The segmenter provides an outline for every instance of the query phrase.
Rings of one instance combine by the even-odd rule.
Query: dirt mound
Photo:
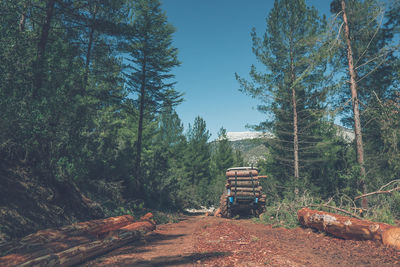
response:
[[[58,227],[78,221],[100,218],[104,215],[100,207],[82,195],[76,185],[71,182],[58,182],[53,179],[51,181],[47,181],[33,174],[29,168],[20,165],[12,164],[7,164],[3,162],[0,166],[0,242],[21,237],[41,229],[53,227]]]

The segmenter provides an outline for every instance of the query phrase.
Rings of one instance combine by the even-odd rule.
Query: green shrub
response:
[[[274,200],[266,204],[266,211],[262,214],[261,214],[260,218],[255,220],[268,224],[272,224],[274,227],[278,227],[293,228],[299,226],[297,218],[297,211],[302,208],[315,201],[308,193],[303,193],[302,195],[288,194],[284,199],[280,200]]]
[[[176,213],[171,213],[159,211],[155,211],[153,212],[152,212],[154,217],[153,217],[158,226],[158,224],[174,223],[179,222],[179,220],[180,214]]]

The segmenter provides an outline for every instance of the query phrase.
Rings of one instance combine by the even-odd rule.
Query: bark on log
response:
[[[142,222],[136,222],[122,228],[113,232],[112,235],[102,240],[98,240],[90,243],[70,248],[61,252],[47,255],[21,264],[21,266],[72,266],[83,262],[90,258],[103,254],[129,243],[140,239],[142,235],[155,229],[155,225],[149,221],[144,221]]]
[[[256,170],[244,170],[240,171],[227,171],[226,174],[227,177],[236,177],[234,176],[241,177],[245,177],[256,176],[258,175],[258,171]]]
[[[29,235],[17,241],[8,242],[0,247],[0,251],[11,253],[18,253],[18,251],[27,251],[27,249],[31,252],[39,250],[45,250],[44,245],[51,243],[52,246],[46,246],[52,249],[52,253],[56,251],[58,247],[63,248],[69,243],[78,244],[77,242],[81,243],[86,241],[78,238],[71,238],[74,237],[91,235],[94,237],[100,238],[109,232],[120,228],[134,222],[134,218],[130,215],[124,215],[122,216],[112,217],[104,219],[95,220],[72,224],[56,229],[51,229],[41,230],[35,233]],[[62,243],[66,240],[65,244]]]
[[[238,180],[236,183],[234,179],[232,180],[225,186],[230,187],[234,187],[235,185],[243,187],[252,186],[253,184],[251,180],[249,181],[244,181]],[[258,180],[254,180],[254,186],[259,186],[259,182]]]
[[[134,222],[134,217],[130,215],[124,215],[122,216],[112,217],[104,219],[95,220],[78,223],[62,227],[60,229],[61,232],[68,235],[72,235],[77,236],[75,235],[89,234],[99,236],[104,235],[104,234],[130,224]]]
[[[395,248],[398,250],[400,250],[400,227],[394,227],[387,230],[382,233],[382,243],[388,246],[390,246]]]
[[[237,180],[237,181],[250,182],[251,184],[251,181],[258,182],[258,177],[256,176],[252,177],[254,178],[249,177],[245,176],[247,177],[228,177],[228,182],[233,182]]]
[[[230,187],[231,192],[237,191],[237,192],[241,191],[248,192],[253,192],[253,190],[258,193],[260,193],[262,191],[262,187],[258,186],[259,187],[255,186],[254,188],[254,190],[252,186],[246,187],[238,187],[232,186],[234,187]]]
[[[394,227],[388,224],[374,222],[366,220],[361,220],[331,213],[313,210],[304,207],[303,209],[299,210],[297,214],[299,222],[305,226],[310,227],[333,234],[333,235],[344,239],[359,240],[378,240],[382,241],[382,233]]]
[[[67,249],[85,244],[96,241],[96,238],[88,238],[87,236],[77,237],[59,239],[61,240],[39,245],[33,245],[31,248],[29,243],[24,245],[24,248],[19,248],[16,252],[12,253],[0,258],[0,266],[14,266],[19,265],[28,261],[38,258],[51,254],[61,252]]]
[[[255,194],[252,192],[248,192],[238,191],[240,192],[236,192],[236,196],[241,197],[241,196],[250,197],[254,196],[256,197],[260,197],[261,193],[260,195],[260,192],[255,192]],[[231,192],[228,196],[235,196],[235,192]]]

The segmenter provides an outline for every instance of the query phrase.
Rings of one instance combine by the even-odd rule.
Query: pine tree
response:
[[[381,109],[379,101],[385,101],[394,98],[395,64],[394,48],[389,45],[393,36],[393,30],[384,26],[384,7],[379,1],[373,0],[360,1],[356,0],[340,1],[331,2],[331,11],[335,14],[340,14],[340,25],[344,26],[340,33],[340,46],[337,55],[338,68],[343,72],[343,80],[351,79],[351,95],[346,82],[340,89],[336,99],[339,107],[351,98],[353,105],[345,105],[341,114],[343,123],[347,126],[354,128],[356,138],[355,148],[357,152],[357,165],[360,170],[357,179],[357,190],[366,193],[371,185],[375,188],[388,180],[382,176],[386,163],[385,157],[381,150],[383,143],[379,123],[376,116],[376,111]],[[367,202],[363,201],[365,207]]]
[[[198,116],[194,120],[193,126],[189,124],[187,135],[187,149],[185,153],[185,175],[188,182],[187,186],[194,203],[198,205],[207,201],[208,193],[208,188],[211,177],[210,169],[211,157],[211,148],[208,142],[211,135],[207,129],[205,120]]]
[[[210,145],[208,141],[211,135],[210,134],[206,127],[206,122],[201,117],[197,116],[194,121],[193,126],[189,125],[187,136],[187,140],[188,144],[186,156],[185,164],[187,172],[189,179],[193,185],[198,185],[202,179],[209,179],[209,174],[210,160],[211,154]]]
[[[149,201],[157,205],[158,208],[174,208],[182,206],[184,202],[185,188],[186,181],[184,178],[184,159],[186,147],[186,139],[183,132],[183,126],[178,115],[171,105],[163,108],[157,118],[158,124],[157,133],[151,146],[152,158],[145,160],[151,162],[149,169],[149,173],[146,180],[146,188],[148,189]]]
[[[94,124],[102,108],[109,109],[112,105],[115,110],[120,105],[124,96],[124,91],[121,81],[121,65],[114,52],[112,45],[111,31],[96,37],[92,45],[90,60],[82,60],[87,54],[87,43],[81,41],[85,39],[87,6],[95,1],[45,1],[26,0],[17,2],[5,1],[1,4],[6,16],[2,16],[1,36],[6,38],[1,40],[5,47],[0,51],[0,56],[8,66],[1,71],[0,95],[7,101],[0,103],[0,111],[5,115],[4,120],[5,126],[10,120],[10,132],[5,133],[4,140],[11,140],[19,146],[12,149],[22,159],[46,173],[45,177],[73,177],[77,179],[87,176],[87,163],[89,156],[93,151],[88,150],[96,136]],[[96,17],[104,23],[109,18],[108,24],[119,25],[123,19],[125,1],[102,1],[101,16]],[[88,61],[90,66],[89,86],[83,90],[82,82]],[[19,109],[18,113],[14,107]]]
[[[218,139],[217,148],[215,156],[216,167],[219,174],[224,174],[226,170],[227,169],[233,167],[234,159],[233,151],[230,143],[227,137],[226,133],[226,129],[222,127],[219,132],[218,135]]]
[[[231,144],[227,137],[226,128],[221,127],[218,133],[218,139],[214,141],[215,147],[212,154],[211,164],[210,169],[211,173],[211,177],[208,189],[209,194],[208,195],[209,205],[218,205],[220,197],[223,192],[225,186],[226,180],[225,172],[229,168],[236,166],[242,166],[244,163],[240,164],[240,156],[238,151],[234,152],[232,148]],[[236,165],[238,163],[241,165]]]
[[[244,166],[244,159],[241,151],[239,150],[235,150],[234,153],[234,164],[232,165],[237,166]]]
[[[270,130],[274,133],[275,139],[268,143],[273,158],[274,176],[281,181],[287,181],[287,177],[293,177],[292,181],[299,182],[299,177],[306,177],[312,170],[306,168],[310,158],[316,160],[312,148],[322,140],[319,123],[324,112],[323,102],[327,93],[323,88],[323,82],[327,82],[324,76],[326,68],[326,62],[324,62],[326,44],[322,35],[325,23],[323,18],[319,17],[315,8],[307,7],[305,1],[277,0],[267,18],[267,28],[263,39],[259,38],[254,29],[252,33],[253,43],[253,50],[258,61],[266,67],[265,73],[257,70],[255,66],[251,67],[250,75],[253,82],[247,81],[237,76],[242,91],[254,97],[262,99],[263,103],[258,109],[272,119],[261,123],[255,128],[263,131]]]
[[[134,3],[132,20],[133,34],[127,48],[129,65],[127,67],[128,72],[127,77],[127,83],[131,92],[136,94],[139,107],[139,117],[136,146],[135,177],[139,187],[138,193],[144,192],[141,187],[144,183],[141,170],[143,135],[143,127],[147,115],[156,113],[164,104],[173,105],[180,102],[181,95],[173,89],[174,82],[170,81],[175,76],[170,73],[171,69],[180,64],[177,58],[177,49],[172,46],[172,36],[174,29],[167,21],[166,15],[161,9],[159,0],[139,0]]]

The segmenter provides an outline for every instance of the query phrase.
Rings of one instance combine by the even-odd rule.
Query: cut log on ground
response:
[[[92,257],[106,253],[125,244],[139,239],[145,233],[155,229],[155,224],[150,213],[141,218],[141,221],[122,225],[117,228],[115,223],[118,219],[114,220],[110,218],[106,219],[113,226],[100,228],[101,235],[95,235],[90,231],[84,231],[81,236],[70,236],[66,235],[64,239],[40,245],[43,249],[33,251],[29,249],[29,243],[25,244],[26,251],[19,249],[19,253],[9,254],[0,258],[0,266],[7,266],[71,266],[82,262]],[[81,223],[81,225],[91,225],[90,222]],[[127,218],[129,222],[133,217],[119,216]],[[105,229],[111,229],[104,236]],[[93,224],[102,225],[97,221]],[[90,229],[100,229],[95,227]]]
[[[67,249],[85,244],[95,241],[97,239],[84,236],[79,237],[65,237],[61,240],[39,245],[33,244],[31,248],[29,242],[23,246],[16,249],[17,251],[10,254],[8,253],[4,256],[0,258],[0,266],[16,266],[34,259],[38,258],[55,253],[63,251]]]
[[[400,228],[388,224],[375,222],[353,218],[332,213],[313,210],[304,207],[303,209],[299,210],[297,214],[299,222],[305,226],[314,228],[331,234],[337,237],[350,240],[377,240],[386,245],[400,249]]]
[[[396,248],[398,250],[400,250],[400,227],[394,227],[387,230],[382,233],[382,243],[389,246]]]
[[[134,222],[134,218],[130,215],[124,215],[122,216],[112,217],[108,218],[89,221],[77,223],[69,225],[56,229],[52,229],[42,230],[35,233],[27,236],[21,239],[21,243],[46,243],[46,242],[58,240],[64,236],[72,236],[91,235],[100,236],[113,230],[115,230]]]
[[[131,224],[113,232],[111,236],[104,239],[74,247],[61,252],[44,256],[27,262],[20,266],[71,266],[78,264],[96,256],[101,255],[124,245],[131,242],[139,240],[143,234],[155,229],[155,225],[148,221],[138,222]]]
[[[33,254],[36,251],[42,251],[39,253],[45,253],[49,248],[53,252],[59,251],[67,246],[76,245],[91,241],[95,238],[101,238],[107,233],[125,226],[134,222],[134,218],[130,215],[119,216],[83,222],[65,226],[57,229],[51,229],[41,230],[35,233],[29,235],[17,241],[8,242],[1,246],[0,247],[0,251],[3,253],[7,252],[7,254],[18,253],[21,251],[29,252]]]

